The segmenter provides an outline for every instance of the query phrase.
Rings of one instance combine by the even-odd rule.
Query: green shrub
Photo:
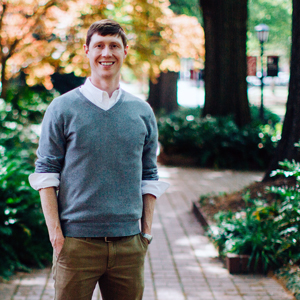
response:
[[[264,108],[264,120],[263,124],[267,124],[272,125],[279,123],[281,120],[281,118],[276,114],[275,114],[266,108]],[[262,122],[260,118],[260,107],[252,105],[250,106],[250,110],[252,121],[253,122],[255,122],[261,124]]]
[[[37,140],[37,136],[33,131],[33,125],[39,125],[42,120],[44,112],[50,102],[57,93],[45,90],[44,88],[38,87],[31,88],[27,86],[22,86],[12,85],[9,89],[5,100],[0,98],[0,145],[4,146],[9,151],[14,151],[16,152],[21,149],[26,149],[28,150],[36,148]],[[31,157],[32,161],[35,157]]]
[[[10,86],[6,100],[0,99],[0,277],[7,277],[20,269],[25,270],[31,267],[36,267],[43,266],[51,260],[52,249],[49,240],[47,230],[42,212],[38,193],[30,187],[28,180],[28,175],[34,172],[35,151],[37,147],[38,136],[33,130],[33,125],[40,123],[45,109],[53,97],[53,93],[37,87],[31,88],[24,86]]]
[[[218,229],[212,237],[219,248],[221,256],[226,256],[227,253],[232,253],[250,255],[249,266],[252,261],[254,261],[256,266],[261,260],[265,270],[270,266],[274,267],[278,267],[280,263],[277,253],[280,246],[281,246],[279,233],[273,227],[273,222],[269,220],[277,213],[275,207],[266,206],[266,203],[260,201],[255,203],[243,211],[235,213],[219,213],[216,218]]]
[[[263,124],[257,120],[242,128],[238,128],[231,117],[212,117],[208,116],[204,118],[200,117],[201,113],[199,109],[180,109],[178,112],[165,116],[158,117],[159,138],[163,151],[166,155],[179,154],[195,157],[198,165],[205,167],[230,168],[237,169],[262,169],[267,166],[275,148],[281,129],[281,125],[274,123],[280,119],[271,113],[266,114],[269,118],[268,122]]]
[[[235,213],[229,212],[221,212],[216,215],[217,226],[211,236],[220,250],[220,254],[224,256],[227,253],[246,254],[250,255],[250,264],[252,260],[256,264],[261,260],[266,271],[269,267],[276,268],[288,264],[297,264],[300,260],[300,255],[299,251],[300,245],[300,192],[299,188],[300,174],[300,163],[286,161],[280,163],[281,169],[277,170],[272,173],[273,176],[282,175],[286,177],[295,177],[297,183],[293,186],[273,187],[269,188],[270,192],[276,195],[274,199],[273,203],[268,203],[262,199],[250,199],[249,195],[245,195],[246,207],[245,209]]]
[[[0,276],[5,277],[9,276],[16,270],[21,269],[25,270],[29,267],[40,267],[50,261],[52,252],[44,219],[41,209],[39,197],[38,193],[31,188],[28,182],[28,175],[34,171],[32,166],[27,163],[27,151],[20,152],[18,158],[14,152],[13,157],[5,152],[4,148],[0,147],[1,152],[0,157]]]

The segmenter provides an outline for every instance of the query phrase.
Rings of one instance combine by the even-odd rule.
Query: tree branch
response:
[[[21,41],[29,34],[31,34],[37,27],[39,25],[41,16],[45,15],[48,9],[58,3],[60,1],[54,0],[49,0],[45,5],[44,4],[42,8],[38,7],[34,13],[33,13],[31,18],[29,19],[34,19],[35,23],[31,26],[30,27],[27,32],[23,34],[20,38],[16,38],[11,45],[8,52],[7,59],[10,58],[13,54],[16,48],[20,42]],[[27,21],[24,25],[25,27],[26,25]]]
[[[0,15],[0,32],[2,32],[3,20],[5,13],[5,12],[7,8],[7,4],[4,0],[2,6],[2,11]],[[3,51],[2,53],[3,48],[2,41],[2,35],[0,35],[0,49],[1,53],[0,55],[2,55]]]

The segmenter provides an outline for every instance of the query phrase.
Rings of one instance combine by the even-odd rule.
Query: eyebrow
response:
[[[110,41],[109,44],[116,44],[120,46],[123,45],[118,41]],[[99,41],[95,43],[95,46],[101,44],[105,42],[103,41]]]

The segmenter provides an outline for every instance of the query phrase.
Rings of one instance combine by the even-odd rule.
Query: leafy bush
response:
[[[23,86],[11,85],[8,91],[6,99],[0,99],[0,145],[4,146],[9,151],[17,151],[21,149],[26,149],[28,150],[36,148],[37,140],[37,135],[32,130],[36,124],[40,124],[45,110],[47,106],[56,94],[53,92],[48,91],[40,87],[29,88],[28,86]],[[32,161],[35,157],[31,157]]]
[[[50,261],[52,252],[43,215],[41,209],[39,197],[38,193],[29,186],[28,179],[28,175],[34,171],[32,166],[27,163],[27,151],[21,152],[17,158],[15,153],[13,154],[14,158],[10,155],[6,153],[4,148],[0,147],[1,152],[0,157],[0,276],[6,277],[12,274],[15,270],[20,269],[26,270],[29,267],[40,267]]]
[[[268,123],[262,124],[259,120],[255,120],[249,125],[239,129],[231,117],[212,117],[208,116],[204,118],[200,117],[201,113],[199,108],[197,109],[182,109],[175,113],[158,118],[159,138],[163,151],[166,155],[179,154],[195,157],[198,165],[206,167],[228,168],[239,169],[262,169],[267,166],[275,148],[277,141],[280,136],[281,125],[275,123],[280,120],[276,115],[269,113],[265,113],[268,118]],[[251,111],[256,111],[253,107]]]
[[[300,262],[300,255],[299,251],[300,243],[300,191],[299,187],[300,175],[300,163],[286,161],[280,163],[281,169],[277,170],[272,173],[273,176],[282,175],[286,177],[294,176],[296,180],[296,184],[292,186],[277,187],[273,186],[268,190],[276,196],[271,204],[261,199],[250,199],[249,195],[245,195],[246,208],[236,213],[228,212],[221,212],[216,215],[217,226],[215,231],[211,235],[220,250],[221,255],[226,255],[226,253],[246,254],[250,255],[250,264],[252,260],[256,264],[261,261],[266,271],[268,267],[277,268],[289,263],[295,264]]]
[[[48,236],[47,230],[42,212],[38,193],[31,188],[28,182],[28,175],[34,172],[35,151],[37,147],[37,143],[38,139],[37,134],[33,131],[34,125],[40,123],[47,105],[53,97],[53,93],[45,90],[38,87],[32,88],[25,86],[11,86],[6,99],[0,99],[0,277],[8,277],[16,270],[20,269],[25,270],[30,267],[35,267],[42,266],[50,260],[52,251]]]

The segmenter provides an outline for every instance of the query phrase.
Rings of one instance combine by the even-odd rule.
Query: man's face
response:
[[[85,52],[90,61],[91,70],[92,74],[92,78],[99,80],[103,79],[107,80],[112,79],[119,79],[121,67],[126,56],[128,47],[124,48],[121,37],[113,35],[102,36],[98,34],[94,34],[91,39],[89,46],[84,45]]]

